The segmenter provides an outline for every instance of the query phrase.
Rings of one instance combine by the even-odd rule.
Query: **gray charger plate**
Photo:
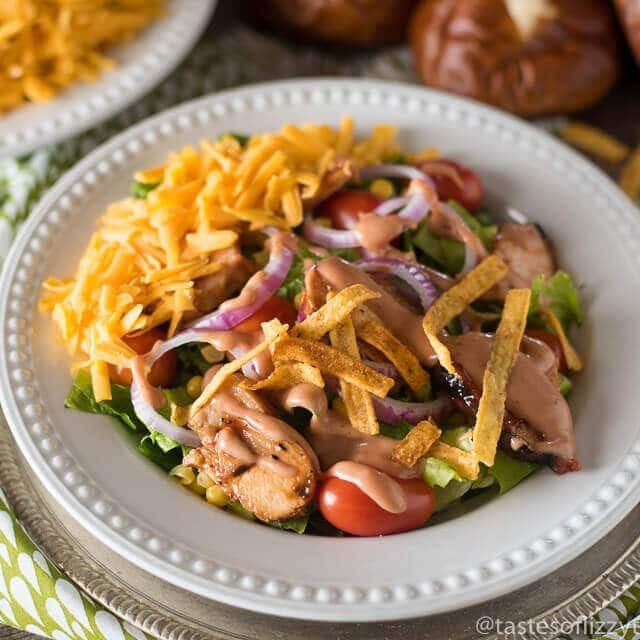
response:
[[[460,640],[497,637],[490,632],[481,634],[476,628],[476,621],[483,617],[513,622],[529,621],[517,637],[526,640],[540,640],[553,637],[595,614],[640,578],[640,505],[636,507],[610,534],[582,555],[545,578],[515,592],[475,607],[430,617],[380,623],[331,623],[309,622],[259,614],[221,604],[187,592],[150,575],[112,552],[67,515],[38,482],[18,452],[3,417],[0,412],[0,482],[14,511],[30,537],[50,559],[77,583],[88,595],[120,617],[144,631],[166,640],[199,640],[207,638],[233,638],[271,640],[302,638],[306,640],[351,640],[356,638],[381,639]]]

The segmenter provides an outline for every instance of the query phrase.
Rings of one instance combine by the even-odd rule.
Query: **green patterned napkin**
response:
[[[43,193],[69,167],[99,144],[135,122],[179,102],[220,89],[247,83],[290,77],[329,75],[367,76],[411,82],[415,81],[407,50],[402,48],[364,56],[331,56],[312,49],[290,47],[240,26],[224,30],[224,36],[207,34],[179,69],[149,96],[108,122],[72,140],[36,152],[24,159],[0,159],[0,265],[6,256],[16,231]],[[60,640],[72,639],[144,640],[145,634],[96,605],[82,593],[56,568],[50,564],[25,534],[0,491],[0,622],[34,633]],[[622,640],[640,640],[640,585],[636,585],[600,613],[596,618],[607,625],[608,634],[573,635],[566,638],[606,638]]]

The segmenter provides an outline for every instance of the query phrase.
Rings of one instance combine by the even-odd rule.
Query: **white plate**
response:
[[[26,154],[36,148],[71,137],[101,122],[130,105],[157,85],[179,64],[201,35],[216,5],[218,0],[170,0],[166,17],[152,23],[129,43],[111,48],[109,53],[117,62],[117,67],[103,74],[93,83],[75,83],[48,102],[28,104],[0,116],[0,157]]]
[[[201,99],[150,119],[94,151],[52,189],[26,223],[6,263],[0,302],[0,384],[2,401],[15,438],[38,477],[70,513],[103,542],[150,573],[195,592],[241,607],[300,618],[352,621],[395,619],[461,608],[516,589],[562,565],[601,538],[636,504],[640,495],[640,448],[636,400],[640,385],[640,336],[637,330],[640,257],[638,213],[609,180],[577,154],[525,123],[477,104],[424,89],[388,83],[354,80],[307,80],[254,86]],[[122,432],[106,419],[65,410],[62,403],[69,387],[68,357],[55,339],[51,321],[36,311],[39,283],[48,274],[71,275],[102,209],[126,193],[134,170],[157,164],[169,150],[229,131],[257,132],[277,128],[285,122],[317,121],[337,124],[343,113],[351,113],[363,133],[379,121],[398,124],[402,143],[412,149],[435,145],[477,169],[488,188],[543,225],[557,247],[561,262],[582,284],[588,320],[577,344],[589,363],[571,398],[583,471],[560,477],[544,470],[509,493],[463,517],[419,531],[378,539],[344,539],[297,536],[250,523],[211,507],[172,482],[129,446]]]

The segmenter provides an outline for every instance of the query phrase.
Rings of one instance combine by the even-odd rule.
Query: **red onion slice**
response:
[[[281,232],[271,237],[271,252],[269,260],[264,269],[253,275],[245,285],[239,295],[235,298],[227,301],[215,311],[202,317],[190,325],[189,329],[222,330],[228,330],[233,328],[255,313],[261,307],[276,293],[286,277],[293,262],[294,252],[289,243],[296,238],[289,233]]]
[[[398,218],[409,221],[417,225],[419,223],[429,214],[431,207],[422,193],[418,192],[412,195],[404,208],[397,214]]]
[[[382,421],[392,424],[403,422],[415,424],[428,418],[438,420],[443,418],[450,413],[453,407],[451,400],[445,396],[441,396],[430,402],[407,402],[388,398],[381,398],[371,395],[377,418]],[[341,386],[338,379],[332,376],[325,376],[325,380],[329,388],[341,396]]]
[[[161,392],[149,383],[144,372],[144,366],[150,367],[167,352],[185,344],[199,342],[207,343],[217,348],[219,344],[220,332],[192,328],[184,331],[165,341],[156,343],[150,352],[143,356],[138,356],[132,359],[131,366],[133,377],[131,388],[132,403],[137,416],[144,424],[184,445],[191,447],[196,447],[200,445],[200,439],[197,434],[190,430],[173,424],[158,413],[153,401],[153,396]],[[246,366],[252,365],[249,361]],[[236,357],[240,354],[234,353]]]
[[[401,379],[399,373],[394,365],[388,362],[380,362],[368,360],[362,360],[362,363],[374,370],[384,375],[397,381]]]
[[[394,212],[408,204],[410,197],[404,196],[387,199],[384,201],[374,209],[373,213],[382,216],[386,216]]]
[[[382,272],[392,274],[407,283],[417,294],[425,312],[435,301],[439,295],[438,291],[425,271],[417,263],[407,262],[393,258],[373,258],[359,260],[355,263],[358,267],[368,272]]]
[[[415,179],[420,180],[435,189],[435,185],[431,178],[425,173],[413,166],[407,165],[385,164],[366,167],[360,170],[360,180],[365,181],[381,178],[397,178],[410,180]]]
[[[401,401],[390,398],[380,398],[372,396],[374,407],[378,419],[391,424],[396,424],[400,422],[407,422],[411,424],[416,424],[421,421],[430,418],[437,420],[441,419],[451,412],[452,404],[450,399],[444,396],[429,402],[418,403]]]
[[[321,246],[334,249],[345,248],[355,248],[360,246],[361,244],[355,232],[348,230],[339,230],[325,227],[315,222],[311,215],[306,215],[302,230],[302,234],[308,241]]]
[[[462,276],[465,275],[475,268],[479,262],[478,255],[474,249],[470,245],[466,244],[465,247],[465,260],[462,268],[458,275]]]
[[[175,425],[156,412],[155,408],[144,397],[135,380],[131,384],[131,397],[134,410],[138,418],[148,427],[170,438],[183,445],[194,448],[200,446],[201,442],[200,438],[193,430]]]

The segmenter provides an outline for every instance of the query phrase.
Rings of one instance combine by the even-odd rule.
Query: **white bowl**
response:
[[[159,84],[183,59],[204,31],[218,0],[171,0],[167,6],[167,15],[152,23],[129,42],[113,47],[108,54],[118,62],[115,68],[99,76],[95,82],[74,84],[47,102],[27,104],[0,116],[0,157],[22,155],[42,146],[66,139],[94,126],[126,108]]]
[[[274,614],[319,620],[362,621],[397,619],[451,610],[478,603],[518,588],[554,570],[605,536],[637,502],[640,495],[640,450],[636,397],[640,386],[640,338],[637,331],[640,230],[637,211],[607,178],[582,158],[537,129],[483,106],[425,89],[355,80],[310,80],[259,85],[204,98],[159,115],[131,129],[90,154],[49,192],[25,225],[5,266],[0,299],[0,384],[2,403],[16,440],[35,473],[72,516],[113,549],[152,574],[199,594],[241,607]],[[135,169],[157,164],[171,149],[228,131],[258,132],[277,128],[286,122],[337,122],[350,112],[362,134],[377,122],[398,124],[402,143],[412,150],[433,145],[476,168],[490,191],[543,225],[557,247],[561,264],[573,274],[582,288],[588,318],[577,342],[589,365],[577,381],[571,398],[583,471],[559,477],[548,471],[538,473],[507,494],[462,517],[418,531],[377,539],[347,539],[299,536],[250,523],[213,508],[174,483],[131,448],[122,430],[107,419],[65,410],[62,404],[70,384],[68,355],[56,341],[53,323],[35,309],[41,280],[48,274],[71,275],[99,215],[108,203],[125,195]]]

